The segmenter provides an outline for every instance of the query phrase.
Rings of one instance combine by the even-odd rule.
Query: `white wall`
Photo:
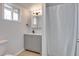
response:
[[[79,2],[77,5],[77,11],[78,9],[77,14],[78,18],[77,16],[78,21],[77,19],[78,22],[77,27],[78,27],[77,30],[77,35],[76,46],[75,55],[78,56],[79,56]]]
[[[37,5],[34,5],[27,10],[28,11],[28,15],[25,19],[28,17],[27,21],[26,19],[26,24],[28,24],[28,26],[26,26],[27,31],[25,31],[25,35],[27,33],[32,33],[33,27],[32,29],[32,24],[31,23],[33,19],[33,15],[31,13],[31,9],[38,8],[40,8],[37,6],[43,6],[39,4],[35,4]],[[38,16],[40,17],[37,17],[37,24],[40,28],[41,26],[41,28],[35,29],[34,28],[35,33],[40,34],[38,33],[42,33],[42,21],[43,20],[42,16]],[[26,14],[25,13],[25,15],[26,15]]]
[[[46,41],[47,37],[46,39],[47,33],[46,28],[47,26],[46,21],[46,17],[47,13],[46,12],[46,4],[41,5],[44,6],[42,8],[43,12],[43,16],[41,17],[43,18],[42,23],[42,54],[43,56],[47,56],[47,39]]]
[[[3,15],[2,17],[2,4],[0,4],[0,35],[6,37],[4,38],[8,40],[8,53],[16,54],[18,52],[24,49],[24,32],[27,31],[26,28],[26,21],[29,17],[29,13],[28,13],[27,9],[25,9],[21,7],[17,6],[18,7],[21,9],[21,13],[20,11],[21,16],[21,20],[19,22],[9,21],[2,19]]]

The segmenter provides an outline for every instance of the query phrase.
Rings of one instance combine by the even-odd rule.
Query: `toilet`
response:
[[[0,37],[0,56],[14,56],[11,54],[7,54],[7,48],[8,40],[5,40]]]

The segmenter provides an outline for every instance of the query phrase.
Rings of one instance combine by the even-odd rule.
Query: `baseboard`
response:
[[[40,52],[33,51],[28,49],[24,49],[27,51],[35,53],[40,54]]]
[[[22,52],[25,50],[23,49],[21,50],[15,54],[17,56]]]

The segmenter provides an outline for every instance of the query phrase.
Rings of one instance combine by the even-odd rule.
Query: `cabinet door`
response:
[[[32,50],[37,52],[41,52],[41,39],[42,41],[41,36],[37,35],[34,35],[33,38],[33,46]]]
[[[25,35],[24,38],[24,48],[32,51],[39,52],[40,54],[41,50],[41,43],[42,37],[38,35]]]
[[[33,36],[31,35],[24,35],[24,48],[30,50],[32,50],[33,46]]]

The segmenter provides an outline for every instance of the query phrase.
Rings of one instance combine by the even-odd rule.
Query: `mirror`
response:
[[[33,29],[37,28],[37,17],[35,16],[33,16],[31,22],[32,20],[31,24],[32,22],[32,27]]]
[[[42,24],[41,25],[42,17],[40,16],[32,16],[31,22],[32,20],[31,25],[32,29],[40,29]]]

